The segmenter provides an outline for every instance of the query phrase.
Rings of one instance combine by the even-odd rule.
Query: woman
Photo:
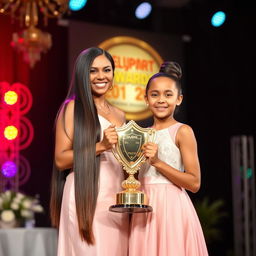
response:
[[[124,178],[121,167],[112,154],[111,149],[117,142],[117,135],[115,128],[125,123],[125,117],[123,112],[109,104],[105,98],[106,93],[112,86],[114,71],[114,62],[110,54],[99,48],[94,47],[85,50],[78,56],[73,73],[73,77],[67,98],[58,114],[56,127],[55,165],[58,170],[54,170],[52,183],[51,216],[53,224],[59,228],[58,256],[113,255],[126,256],[128,244],[128,216],[109,212],[108,207],[115,203],[115,194],[121,190],[121,182]],[[65,180],[66,169],[70,170]]]

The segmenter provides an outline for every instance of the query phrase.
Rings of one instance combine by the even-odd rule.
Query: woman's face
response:
[[[113,69],[111,63],[105,55],[101,55],[97,57],[94,60],[90,69],[90,79],[93,95],[98,96],[104,95],[112,85],[113,79]]]

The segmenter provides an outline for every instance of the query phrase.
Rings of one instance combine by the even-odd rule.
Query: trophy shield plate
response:
[[[122,182],[122,186],[125,190],[119,193],[117,193],[116,198],[117,204],[110,206],[110,211],[119,212],[126,212],[130,213],[143,212],[147,212],[152,211],[152,207],[147,204],[147,199],[146,195],[142,192],[137,189],[140,187],[140,182],[135,179],[134,175],[139,171],[141,164],[145,162],[146,158],[142,152],[142,147],[144,143],[150,142],[154,142],[155,138],[155,130],[151,128],[143,128],[138,125],[132,120],[125,125],[116,129],[118,136],[118,142],[115,147],[112,151],[117,160],[122,164],[123,168],[129,176],[127,179]]]

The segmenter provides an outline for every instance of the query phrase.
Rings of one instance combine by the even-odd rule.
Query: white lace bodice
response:
[[[165,162],[174,168],[184,172],[184,169],[179,149],[175,143],[175,139],[178,128],[183,124],[181,123],[176,123],[168,128],[156,131],[156,143],[158,146],[158,158]],[[141,168],[139,174],[139,180],[144,184],[167,183],[172,183],[160,173],[156,169],[156,168],[152,166],[145,162]]]

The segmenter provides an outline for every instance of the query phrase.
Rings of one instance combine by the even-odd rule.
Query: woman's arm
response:
[[[115,129],[115,125],[110,125],[108,128],[103,131],[103,138],[101,142],[96,143],[96,155],[98,155],[107,150],[111,149],[113,146],[113,145],[117,143],[118,139],[117,133]]]
[[[74,124],[73,119],[74,121],[74,100],[72,100],[66,105],[65,118],[64,115],[64,109],[62,109],[58,117],[56,125],[56,131],[55,152],[55,163],[57,168],[62,171],[63,170],[67,169],[72,168],[73,164],[73,142]]]
[[[172,167],[166,163],[160,160],[157,155],[157,145],[153,143],[149,143],[145,145],[144,149],[145,153],[145,156],[149,158],[149,163],[155,167],[155,168],[172,182],[178,186],[182,187],[190,191],[195,193],[199,190],[201,181],[200,180],[200,166],[197,151],[197,145],[195,137],[193,131],[191,127],[187,125],[182,125],[178,131],[176,137],[176,141],[181,153],[181,156],[183,161],[185,172],[181,172],[178,170]]]
[[[113,113],[111,118],[109,119],[115,120],[115,124],[110,125],[108,128],[103,131],[103,140],[97,143],[96,144],[96,155],[98,155],[103,152],[112,148],[118,141],[118,137],[117,133],[115,129],[116,125],[119,126],[123,125],[126,121],[124,112],[117,108],[112,106],[113,109],[112,113]]]
[[[64,116],[63,108],[57,120],[56,127],[56,133],[55,154],[55,163],[58,169],[61,170],[72,168],[73,164],[73,145],[74,123],[74,99],[67,104],[65,115],[65,120],[63,120]],[[97,143],[96,144],[96,156],[107,150],[111,149],[117,142],[118,137],[115,129],[115,125],[111,125],[103,131],[103,140]],[[64,127],[65,123],[66,133]]]

